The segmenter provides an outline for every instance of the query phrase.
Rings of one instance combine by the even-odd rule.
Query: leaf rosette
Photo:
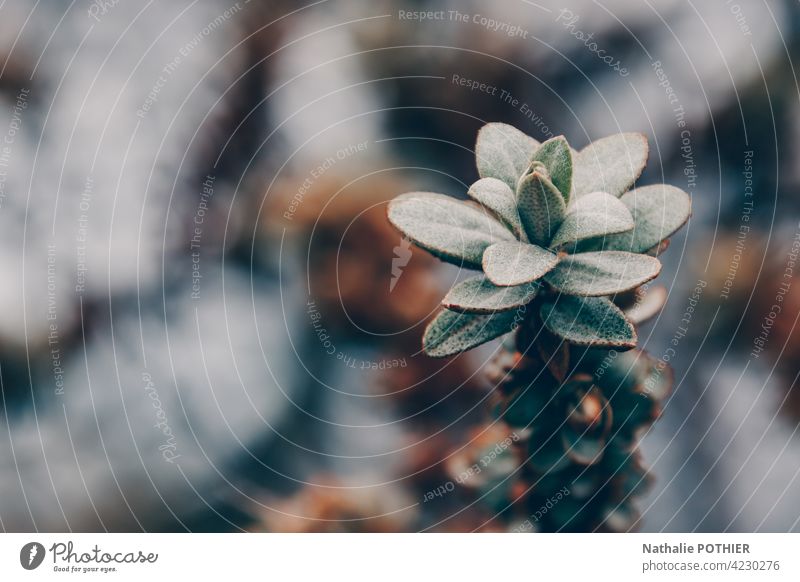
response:
[[[443,307],[426,329],[422,344],[427,354],[438,358],[457,354],[513,331],[524,322],[534,321],[571,345],[628,349],[637,346],[636,316],[628,315],[613,300],[657,277],[662,266],[656,256],[666,240],[687,221],[691,213],[691,200],[685,192],[664,183],[632,189],[645,167],[648,154],[647,138],[642,134],[625,133],[602,138],[576,153],[562,135],[540,143],[510,125],[490,123],[480,130],[475,150],[480,178],[468,189],[469,203],[431,192],[414,192],[401,195],[388,204],[389,221],[418,246],[446,262],[483,273],[456,284],[442,301]]]

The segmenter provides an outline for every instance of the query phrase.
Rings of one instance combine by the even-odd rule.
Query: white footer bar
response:
[[[107,580],[164,580],[171,576],[202,575],[202,580],[220,579],[233,582],[248,580],[358,581],[497,580],[578,580],[580,576],[598,576],[612,580],[689,580],[696,581],[763,580],[800,580],[800,534],[308,534],[0,534],[0,580],[98,579]]]

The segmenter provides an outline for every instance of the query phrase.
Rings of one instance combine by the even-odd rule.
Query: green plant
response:
[[[562,136],[540,143],[511,126],[492,122],[480,130],[475,150],[480,179],[469,188],[467,203],[437,193],[417,192],[401,195],[389,203],[388,220],[418,246],[446,262],[484,273],[458,283],[442,300],[443,308],[424,331],[423,348],[432,357],[452,356],[508,333],[503,349],[488,371],[498,388],[496,410],[508,424],[525,429],[527,438],[519,441],[520,469],[508,477],[528,483],[522,505],[535,512],[537,503],[566,486],[572,491],[545,520],[538,520],[535,529],[616,529],[636,523],[630,501],[646,480],[636,449],[636,432],[657,416],[659,403],[670,383],[652,358],[640,351],[624,352],[637,346],[636,325],[658,312],[667,294],[661,289],[645,292],[642,285],[658,276],[662,265],[656,256],[690,215],[690,196],[675,187],[661,184],[630,189],[644,170],[648,153],[647,139],[641,134],[620,134],[601,139],[576,153]],[[513,513],[520,502],[517,495],[497,511]]]

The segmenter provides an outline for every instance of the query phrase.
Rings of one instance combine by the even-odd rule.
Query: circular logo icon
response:
[[[45,557],[45,549],[43,545],[37,542],[29,542],[23,546],[20,552],[20,562],[23,568],[27,570],[33,570],[40,566]]]

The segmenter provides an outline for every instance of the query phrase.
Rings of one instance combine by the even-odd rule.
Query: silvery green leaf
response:
[[[615,429],[623,433],[652,423],[659,414],[659,405],[656,399],[644,392],[637,391],[632,393],[625,393],[619,392],[611,397],[611,402],[615,413],[614,424]],[[630,370],[631,374],[638,373],[634,370]],[[661,376],[671,376],[671,374],[665,374]],[[642,379],[647,381],[646,377]]]
[[[570,372],[570,352],[568,344],[561,338],[554,335],[542,327],[535,331],[535,338],[533,342],[535,349],[542,361],[547,367],[554,378],[560,381],[564,381]]]
[[[461,282],[454,286],[441,302],[444,307],[451,310],[472,313],[491,313],[511,310],[528,303],[534,298],[539,288],[538,283],[530,283],[512,287],[499,287],[494,285],[485,276],[478,276]]]
[[[625,315],[627,319],[636,325],[643,323],[655,316],[660,312],[667,300],[667,291],[665,287],[658,285],[650,288],[646,290],[642,289],[636,298],[636,300],[632,306],[624,310]]]
[[[517,238],[526,239],[517,208],[515,192],[504,182],[496,178],[481,178],[470,187],[467,195],[495,213],[498,218],[514,233]]]
[[[626,462],[624,468],[618,474],[622,476],[621,487],[621,494],[623,498],[639,498],[648,494],[652,489],[654,480],[653,476],[637,463],[630,458]]]
[[[562,195],[549,179],[538,171],[535,170],[524,175],[520,180],[517,190],[517,205],[522,224],[530,242],[546,247],[549,246],[550,241],[562,222],[566,212],[566,206]]]
[[[665,239],[655,246],[651,248],[643,253],[651,256],[658,257],[666,251],[670,245],[670,239]]]
[[[597,140],[582,150],[575,156],[573,174],[573,190],[572,194],[574,198],[596,191],[603,191],[619,197],[631,187],[641,174],[646,164],[649,148],[646,137],[639,133],[622,133]]]
[[[423,338],[423,349],[430,357],[445,357],[466,351],[514,330],[518,326],[521,319],[518,315],[516,310],[492,314],[468,314],[444,309],[439,312],[426,329]]]
[[[609,378],[598,378],[598,385],[603,384],[603,389],[619,398],[634,392],[643,394],[654,400],[659,401],[667,397],[672,387],[674,376],[671,368],[645,351],[636,349],[628,351],[619,355],[603,374]]]
[[[560,295],[551,302],[543,303],[540,313],[545,326],[553,333],[574,344],[597,347],[631,348],[636,346],[637,336],[634,327],[625,318],[622,312],[609,299],[602,297],[578,297],[570,295]]]
[[[478,134],[475,151],[478,171],[481,178],[490,177],[500,179],[514,190],[521,175],[527,170],[534,152],[539,145],[537,141],[514,127],[503,123],[489,123],[481,128]]]
[[[536,245],[515,241],[495,243],[486,249],[483,257],[482,266],[485,274],[492,283],[498,286],[514,286],[532,282],[540,278],[553,268],[558,261],[557,255]]]
[[[688,194],[677,188],[666,184],[659,184],[638,188],[622,196],[621,200],[631,212],[634,222],[634,228],[629,232],[608,238],[602,245],[606,249],[624,250],[639,253],[648,251],[673,234],[687,221],[691,214],[691,200]]]
[[[578,464],[588,466],[597,463],[602,457],[606,444],[605,438],[600,435],[596,435],[591,432],[576,430],[569,426],[569,424],[565,424],[562,428],[560,432],[562,443],[568,457],[574,462]]]
[[[601,525],[603,530],[614,533],[627,533],[635,530],[637,523],[641,517],[632,503],[628,501],[621,503],[613,503],[604,508]]]
[[[531,439],[529,446],[530,452],[527,462],[533,469],[540,473],[547,475],[551,475],[560,471],[570,466],[570,461],[567,456],[559,434],[557,433],[541,439]]]
[[[426,192],[412,192],[397,197],[389,203],[388,216],[390,222],[417,245],[445,261],[469,268],[480,269],[482,257],[486,248],[497,242],[514,239],[513,235],[499,222],[482,210],[444,195]]]
[[[531,424],[531,420],[539,415],[551,399],[551,394],[546,390],[536,390],[537,386],[530,385],[514,392],[514,393],[504,400],[498,412],[505,423],[514,428],[522,428],[527,427]],[[504,355],[513,359],[512,355],[516,350],[516,346],[512,345],[509,352]]]
[[[601,251],[569,255],[561,259],[556,267],[545,276],[545,280],[557,290],[571,295],[590,296],[602,296],[615,294],[630,290],[656,277],[660,271],[661,265],[658,259],[644,255],[619,251]]]
[[[572,185],[573,164],[572,155],[572,151],[563,135],[548,140],[540,145],[533,156],[533,161],[541,162],[547,170],[550,179],[553,184],[560,192],[564,198],[565,204],[569,204],[570,193]]]
[[[617,198],[604,192],[593,192],[575,200],[550,243],[550,247],[554,248],[567,243],[576,242],[584,239],[628,231],[634,229],[634,220],[627,206]]]

